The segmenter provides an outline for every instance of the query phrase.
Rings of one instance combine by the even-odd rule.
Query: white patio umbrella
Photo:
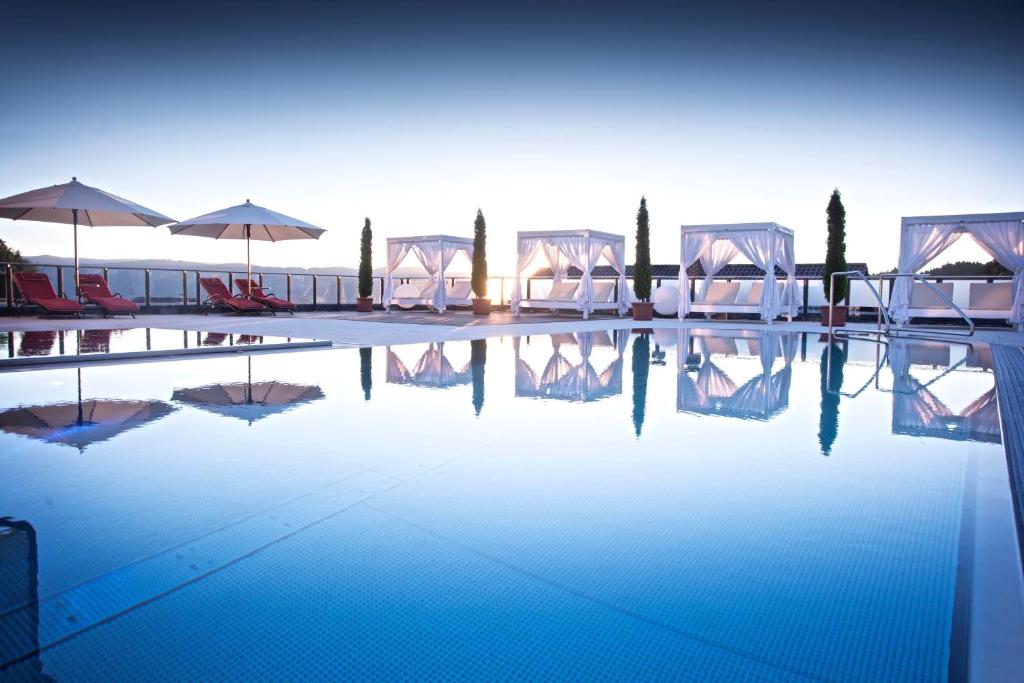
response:
[[[253,204],[247,199],[245,203],[167,226],[173,235],[189,235],[220,239],[245,239],[247,248],[247,279],[251,280],[251,263],[250,240],[275,242],[284,240],[305,239],[318,239],[326,230],[296,219]]]
[[[73,177],[71,182],[38,189],[9,197],[0,200],[0,217],[11,219],[70,224],[74,225],[74,269],[76,292],[78,287],[79,261],[78,254],[78,225],[99,226],[145,226],[154,227],[175,221],[165,215],[99,189],[82,184]]]

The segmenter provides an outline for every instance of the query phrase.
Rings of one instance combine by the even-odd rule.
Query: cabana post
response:
[[[387,238],[387,261],[382,300],[386,311],[390,310],[390,306],[398,301],[394,299],[394,289],[393,273],[401,264],[410,252],[415,255],[430,277],[429,283],[421,292],[422,296],[406,301],[429,306],[442,313],[449,304],[470,305],[469,291],[449,301],[445,275],[447,269],[458,253],[463,252],[471,260],[473,255],[473,239],[446,235],[429,235],[423,236]]]
[[[1014,273],[1009,292],[997,290],[998,285],[971,284],[971,301],[964,313],[971,318],[1004,318],[1024,331],[1024,212],[904,217],[901,221],[900,249],[898,271],[902,276],[916,273],[966,233],[970,235],[991,257]],[[897,277],[893,286],[889,310],[889,316],[899,324],[905,324],[913,317],[930,317],[949,315],[948,309],[915,294],[911,277]]]
[[[773,222],[721,224],[681,226],[681,240],[678,318],[685,318],[690,312],[717,313],[757,313],[770,324],[777,316],[785,314],[790,321],[797,313],[797,300],[796,269],[793,231]],[[753,286],[746,302],[736,302],[739,291],[738,285],[717,287],[712,278],[736,256],[741,254],[765,272],[764,281]],[[688,267],[699,260],[704,270],[705,278],[694,302],[690,300]],[[777,265],[787,276],[780,295],[775,272]]]
[[[581,230],[519,231],[517,235],[517,265],[510,304],[513,314],[518,317],[522,304],[531,307],[580,310],[585,320],[593,310],[614,310],[622,317],[630,307],[632,299],[626,278],[625,249],[625,236],[585,229]],[[543,253],[553,272],[554,284],[548,298],[523,301],[520,283],[524,272],[538,254]],[[618,274],[615,290],[602,291],[594,286],[592,271],[602,256]],[[563,282],[571,265],[582,272],[578,286],[571,282]]]

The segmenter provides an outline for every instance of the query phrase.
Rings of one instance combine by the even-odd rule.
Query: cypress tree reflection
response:
[[[479,416],[484,403],[485,379],[485,368],[487,356],[487,343],[485,339],[471,340],[471,356],[470,360],[472,377],[472,397],[475,414]]]
[[[359,349],[360,357],[360,371],[361,385],[363,392],[365,401],[369,401],[371,397],[372,381],[372,347],[362,347]]]
[[[648,379],[650,363],[650,340],[648,334],[641,334],[633,340],[632,359],[633,387],[633,408],[632,417],[636,438],[640,437],[645,417]]]
[[[818,438],[822,454],[828,456],[837,437],[840,397],[839,393],[843,382],[843,371],[846,358],[846,350],[837,344],[829,342],[823,350],[820,365],[820,388],[821,396]],[[829,381],[829,363],[831,363],[831,378]]]

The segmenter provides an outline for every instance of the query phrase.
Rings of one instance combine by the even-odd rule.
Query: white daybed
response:
[[[586,320],[591,312],[598,310],[616,311],[621,316],[630,308],[631,297],[625,275],[625,240],[623,236],[590,230],[520,231],[517,235],[517,269],[510,303],[513,314],[519,316],[520,307],[580,310]],[[521,281],[524,271],[539,253],[543,253],[552,269],[554,282],[546,298],[522,300]],[[595,282],[592,277],[592,271],[602,257],[611,265],[618,275],[616,282]],[[583,273],[578,282],[564,280],[571,265]]]
[[[439,312],[444,312],[448,305],[471,305],[471,288],[461,287],[459,282],[449,293],[445,273],[453,259],[461,252],[471,259],[473,254],[473,239],[447,235],[429,235],[413,237],[387,238],[387,264],[382,299],[386,310],[390,310],[391,305],[427,305]],[[416,256],[430,277],[428,284],[417,288],[417,295],[396,297],[393,274],[410,252]]]
[[[719,313],[755,313],[769,323],[783,313],[790,321],[797,312],[797,288],[795,274],[794,234],[792,230],[772,222],[749,223],[681,226],[681,245],[678,316],[683,319],[691,312],[710,314]],[[715,283],[713,277],[736,256],[741,254],[766,273],[763,281],[754,285],[742,302],[738,301],[739,283]],[[687,268],[700,259],[706,277],[696,295],[696,300],[691,302]],[[788,276],[780,289],[775,272],[776,265]]]
[[[1004,319],[1024,330],[1024,212],[910,217],[902,218],[898,271],[902,276],[916,273],[966,233],[970,235],[987,253],[1013,273],[1012,283],[973,283],[971,287],[968,308],[963,310],[967,316],[973,318]],[[957,317],[956,312],[932,292],[922,293],[928,288],[908,277],[897,277],[893,286],[889,310],[890,317],[898,323],[905,324],[913,317]],[[952,284],[941,283],[936,286],[951,294]]]

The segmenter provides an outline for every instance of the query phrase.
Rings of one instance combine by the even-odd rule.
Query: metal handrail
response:
[[[828,334],[830,338],[834,335],[833,312],[834,308],[835,280],[836,276],[844,276],[848,277],[855,276],[866,284],[876,300],[878,301],[880,310],[885,320],[885,333],[887,336],[890,332],[891,324],[885,304],[878,292],[864,273],[858,270],[831,272],[830,277],[829,300],[829,329]],[[850,336],[847,334],[839,336]]]

